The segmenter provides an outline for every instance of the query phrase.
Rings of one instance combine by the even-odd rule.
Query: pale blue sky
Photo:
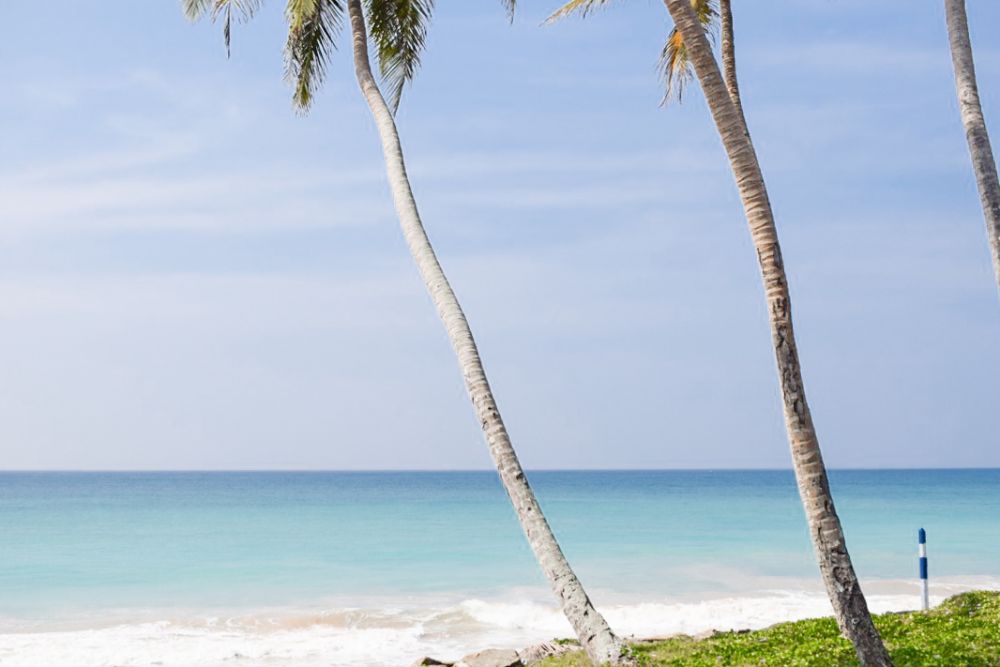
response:
[[[283,81],[281,3],[272,2],[253,24],[237,28],[227,63],[218,26],[187,24],[174,0],[5,4],[0,20],[0,468],[481,468],[490,464],[443,333],[406,253],[389,203],[375,131],[354,84],[347,51],[337,52],[327,84],[309,117],[293,114]],[[661,108],[655,61],[669,22],[659,2],[625,2],[586,20],[539,27],[555,3],[525,0],[512,27],[496,2],[440,0],[421,74],[404,98],[400,126],[424,220],[472,322],[515,445],[527,467],[787,467],[788,459],[757,266],[727,163],[696,85],[681,106]],[[996,420],[1000,380],[1000,309],[986,248],[984,227],[956,106],[941,1],[791,0],[762,3],[736,0],[737,50],[745,107],[774,205],[790,277],[806,384],[827,462],[839,467],[1000,466]],[[1000,3],[968,1],[986,119],[1000,140]]]

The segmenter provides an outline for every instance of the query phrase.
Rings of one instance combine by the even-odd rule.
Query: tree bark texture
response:
[[[772,210],[759,164],[745,123],[726,86],[707,39],[693,12],[689,0],[664,0],[684,40],[730,162],[744,208],[763,279],[786,426],[795,473],[820,570],[840,628],[853,643],[861,664],[867,667],[884,667],[892,663],[872,619],[852,564],[830,490],[826,471],[805,394],[794,335],[789,291]]]
[[[986,224],[991,257],[998,288],[1000,290],[1000,183],[979,97],[965,5],[964,0],[945,0],[946,17],[960,113],[966,135]]]
[[[628,662],[624,645],[595,608],[561,550],[521,467],[493,396],[470,326],[437,258],[421,221],[406,171],[402,149],[394,118],[377,85],[369,61],[366,26],[361,0],[348,0],[347,4],[352,33],[356,78],[376,124],[381,141],[389,185],[404,237],[453,347],[469,394],[497,470],[530,545],[565,614],[590,658],[597,664],[620,664]]]

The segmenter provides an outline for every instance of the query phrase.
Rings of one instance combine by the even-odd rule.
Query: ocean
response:
[[[493,472],[264,472],[60,473],[0,472],[0,663],[5,667],[82,666],[161,667],[408,665],[425,654],[450,659],[487,646],[516,648],[571,633],[535,563],[500,484]],[[545,471],[527,475],[569,559],[597,605],[620,634],[646,636],[764,626],[783,620],[829,614],[791,471]],[[916,530],[927,529],[932,602],[970,588],[1000,588],[1000,470],[831,471],[831,483],[853,558],[873,610],[910,610],[918,605]]]

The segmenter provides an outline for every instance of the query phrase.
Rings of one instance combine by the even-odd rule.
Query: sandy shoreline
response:
[[[538,600],[494,600],[470,599],[434,607],[411,606],[313,610],[271,609],[261,613],[198,616],[190,611],[167,618],[153,609],[144,617],[104,624],[96,617],[87,624],[61,628],[7,627],[0,635],[0,661],[6,667],[39,667],[70,664],[82,667],[139,666],[158,664],[167,667],[230,667],[234,665],[308,667],[321,658],[325,666],[406,667],[422,656],[452,660],[484,648],[519,649],[573,634],[568,624],[554,605]],[[599,606],[622,637],[665,637],[678,634],[697,635],[711,630],[758,629],[784,621],[830,615],[829,603],[820,591],[762,591],[754,596],[717,597],[700,601],[661,599]],[[916,588],[912,582],[874,582],[867,585],[869,604],[874,612],[908,610],[917,606]],[[1000,588],[999,580],[978,577],[936,582],[932,599],[935,603],[955,593],[978,588]]]

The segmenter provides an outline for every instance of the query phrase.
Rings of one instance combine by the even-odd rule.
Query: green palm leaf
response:
[[[405,85],[415,77],[425,45],[428,26],[435,0],[365,0],[368,28],[376,53],[382,78],[388,89],[388,101],[393,111],[397,110]],[[331,53],[335,48],[335,40],[343,26],[344,0],[288,0],[286,13],[289,29],[285,52],[286,77],[294,86],[293,101],[299,109],[306,110],[310,106],[316,91],[324,79]],[[194,21],[210,15],[212,22],[221,18],[227,55],[230,49],[233,18],[240,22],[248,20],[260,9],[263,0],[181,0],[182,9],[188,18]],[[499,0],[512,20],[517,0]],[[605,0],[588,0],[595,3]]]
[[[413,79],[420,62],[420,57],[425,46],[427,28],[433,8],[433,0],[366,0],[368,20],[382,78],[387,89],[387,101],[394,112],[398,107],[405,85]]]
[[[308,109],[319,86],[325,77],[330,56],[335,47],[335,40],[342,27],[344,10],[342,0],[289,0],[285,13],[289,28],[285,52],[286,78],[294,84],[293,101],[298,108],[304,110]]]
[[[187,18],[192,21],[196,21],[209,11],[213,4],[213,0],[182,0],[182,11]]]
[[[227,57],[230,53],[231,41],[231,29],[235,12],[237,20],[244,22],[250,19],[261,8],[262,0],[182,0],[182,8],[189,20],[195,21],[209,14],[213,23],[221,17],[223,22],[223,31]]]

